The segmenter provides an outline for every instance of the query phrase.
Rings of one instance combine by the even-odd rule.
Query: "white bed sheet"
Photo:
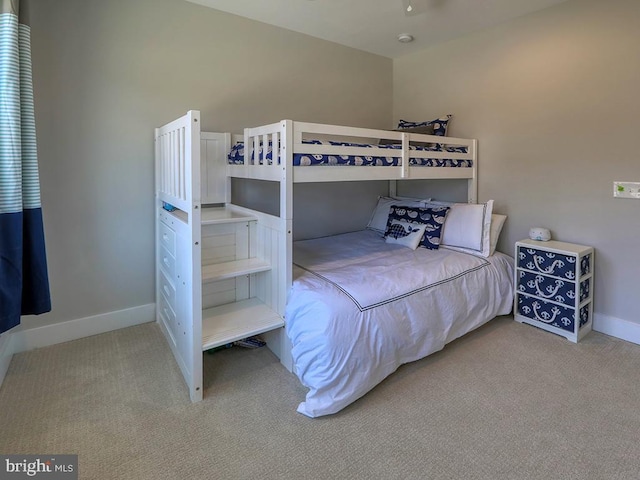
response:
[[[480,326],[498,315],[508,314],[512,307],[513,258],[500,253],[484,258],[444,249],[430,250],[419,248],[414,251],[402,246],[386,244],[377,232],[366,230],[346,234],[294,243],[294,281],[285,313],[287,333],[291,341],[295,372],[304,386],[309,388],[305,401],[299,404],[298,412],[313,417],[335,413],[361,397],[404,363],[414,361],[440,350],[449,342]]]

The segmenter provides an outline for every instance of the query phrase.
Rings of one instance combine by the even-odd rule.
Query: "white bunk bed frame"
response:
[[[200,111],[193,111],[155,130],[156,278],[157,320],[166,337],[187,384],[192,402],[201,400],[203,391],[203,351],[260,333],[264,335],[268,346],[292,372],[291,346],[284,331],[284,311],[292,280],[293,183],[380,180],[389,180],[390,195],[396,194],[396,181],[406,179],[466,179],[468,183],[468,202],[477,203],[477,140],[425,135],[391,131],[318,124],[286,120],[268,125],[244,129],[244,137],[223,133],[205,133],[200,130]],[[211,225],[245,221],[249,219],[249,257],[202,268],[202,228]],[[280,206],[278,217],[231,204],[231,181],[233,177],[280,182]],[[208,278],[222,279],[240,275],[249,275],[245,299],[202,311],[202,282]],[[297,152],[312,154],[381,156],[401,156],[399,166],[293,166],[293,155]],[[359,143],[371,143],[371,139],[388,139],[402,142],[402,150],[345,146],[302,144],[303,139],[329,136],[346,137]],[[473,166],[468,168],[410,166],[410,157],[472,160]],[[409,150],[410,143],[415,141],[467,147],[467,153]],[[244,165],[229,165],[226,158],[232,143],[244,139]],[[251,161],[251,151],[270,142],[274,146],[273,163]],[[165,203],[178,208],[171,213],[162,207]],[[224,208],[202,208],[211,204],[224,204]]]

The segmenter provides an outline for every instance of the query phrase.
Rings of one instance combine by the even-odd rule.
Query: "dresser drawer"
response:
[[[545,275],[532,273],[527,271],[518,270],[519,277],[517,287],[519,292],[525,293],[571,306],[575,306],[576,292],[576,283],[572,281],[556,278]]]
[[[555,304],[538,298],[532,297],[525,295],[517,294],[517,313],[531,320],[570,332],[574,332],[576,323],[575,308],[571,308]]]
[[[166,248],[169,252],[171,254],[175,256],[176,236],[175,231],[165,223],[161,221],[159,226],[160,230],[160,244]]]
[[[162,294],[166,297],[167,301],[171,307],[175,312],[176,308],[176,291],[173,285],[168,279],[164,272],[161,269],[159,277],[160,285],[159,283],[159,288]]]
[[[160,256],[159,260],[161,268],[163,269],[169,278],[174,279],[176,278],[175,259],[174,255],[172,255],[166,247],[162,246],[160,250]]]
[[[176,314],[169,304],[164,295],[160,295],[158,306],[160,316],[165,324],[175,345],[178,345],[183,335],[183,330],[179,320]]]
[[[562,278],[573,281],[576,277],[576,257],[561,254],[553,252],[544,251],[532,248],[518,247],[518,268],[526,269],[535,272]]]

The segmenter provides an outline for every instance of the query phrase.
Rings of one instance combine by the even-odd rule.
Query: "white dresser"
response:
[[[593,317],[593,293],[594,251],[592,247],[556,241],[523,240],[516,243],[515,250],[516,267],[515,271],[514,288],[515,292],[514,317],[519,322],[529,324],[565,337],[573,342],[577,342],[592,329]]]

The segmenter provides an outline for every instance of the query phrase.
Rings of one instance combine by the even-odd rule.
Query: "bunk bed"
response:
[[[359,398],[402,364],[440,350],[446,344],[498,315],[509,313],[512,303],[512,263],[506,255],[498,254],[486,258],[446,249],[417,251],[383,243],[380,234],[370,230],[314,240],[293,242],[293,188],[296,183],[378,180],[389,180],[389,195],[395,195],[398,179],[466,179],[469,204],[477,203],[477,140],[289,121],[245,129],[243,136],[200,132],[200,112],[190,110],[185,116],[155,130],[156,270],[157,319],[185,378],[192,402],[201,400],[203,391],[202,352],[260,333],[286,369],[295,373],[310,391],[297,410],[311,417],[334,413]],[[231,178],[265,180],[279,183],[279,213],[275,216],[231,203]],[[416,285],[401,285],[392,265],[433,265],[436,276],[415,270],[406,278],[422,278]],[[367,263],[382,274],[386,282],[373,298],[361,286],[381,279],[368,277]],[[432,325],[425,321],[425,310],[415,306],[426,302],[439,316]],[[359,262],[350,262],[348,252],[356,248],[366,253]],[[389,330],[389,325],[400,321],[403,332]],[[357,270],[346,271],[344,265],[357,264]],[[338,344],[339,337],[350,339],[348,344]],[[374,311],[381,311],[381,321],[374,318]],[[368,329],[373,336],[359,338]],[[331,305],[343,305],[337,313]]]

